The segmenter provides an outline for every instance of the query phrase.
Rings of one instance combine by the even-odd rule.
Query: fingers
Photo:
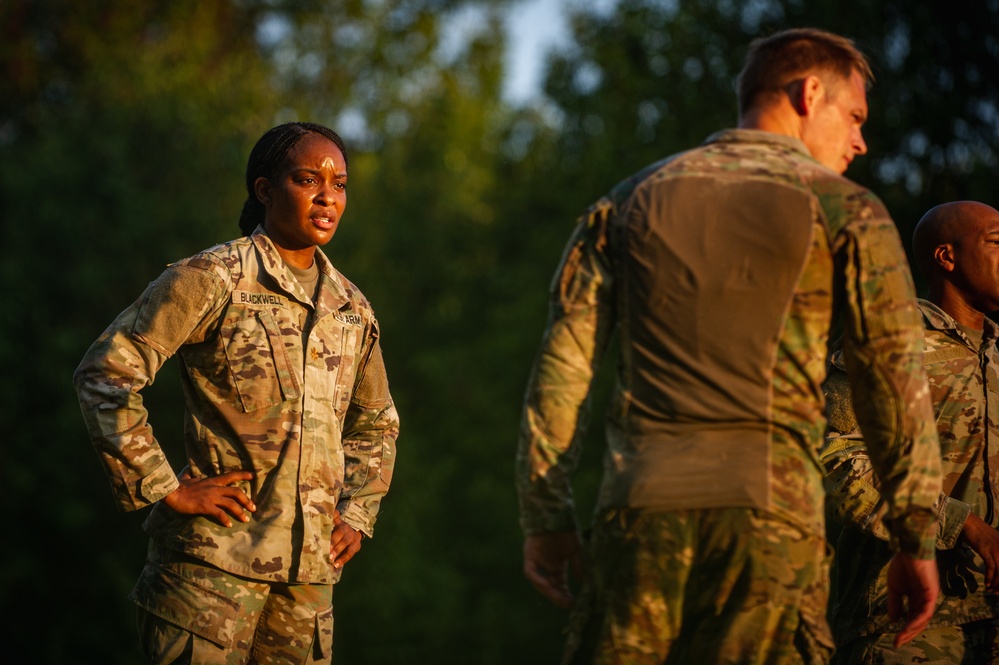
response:
[[[567,531],[529,535],[525,540],[524,549],[524,574],[537,591],[558,607],[569,608],[574,600],[568,577],[570,570],[577,580],[583,578],[584,564],[581,543],[577,531]]]
[[[933,615],[939,590],[938,571],[934,560],[917,560],[903,554],[897,554],[889,566],[888,590],[889,618],[895,620],[902,615],[902,598],[907,596],[909,608],[906,622],[902,629],[896,636],[894,643],[896,648],[910,642],[927,626]]]
[[[228,514],[220,507],[216,505],[206,508],[203,514],[206,516],[211,517],[224,526],[228,528],[232,528],[232,522]],[[245,519],[240,521],[246,521]]]
[[[995,592],[995,573],[996,567],[993,559],[989,556],[982,556],[985,564],[985,583],[987,588],[991,591]]]
[[[239,494],[234,496],[224,496],[217,499],[215,505],[234,517],[245,523],[250,520],[250,516],[247,511],[253,512],[257,509],[254,503],[240,490]],[[232,526],[229,523],[225,526]]]
[[[213,480],[218,484],[223,485],[232,485],[238,482],[251,480],[255,477],[253,472],[240,470],[238,471],[232,471],[220,474],[211,478]]]
[[[219,488],[221,495],[229,499],[236,501],[243,508],[253,513],[257,508],[250,498],[242,489],[230,487]]]
[[[571,607],[573,600],[572,594],[568,587],[567,579],[564,573],[550,571],[531,561],[525,561],[524,572],[526,577],[538,592],[558,607],[565,609]]]
[[[251,519],[247,511],[254,511],[255,507],[250,501],[244,510],[243,500],[249,501],[244,495],[243,499],[222,496],[213,496],[209,495],[201,497],[195,509],[186,512],[190,514],[200,514],[210,517],[227,528],[232,526],[231,516],[245,523]]]
[[[935,609],[935,596],[929,597],[926,593],[910,598],[910,608],[908,620],[896,637],[894,644],[896,648],[913,640],[929,624]]]
[[[995,593],[999,593],[999,532],[972,512],[968,515],[962,528],[961,537],[973,551],[981,557],[985,565],[985,582],[987,589]]]
[[[335,568],[340,568],[353,558],[361,548],[361,540],[358,539],[347,543],[342,542],[331,550],[331,560]]]
[[[214,510],[216,515],[221,513],[224,518],[219,520],[224,526],[231,527],[232,523],[228,518],[228,514],[244,523],[249,522],[251,516],[247,513],[255,512],[256,506],[245,492],[239,488],[228,486],[213,486],[209,484],[206,488],[204,499]]]
[[[985,579],[986,587],[993,593],[999,592],[999,564],[996,563],[999,558],[999,547],[993,546],[984,549],[980,554],[985,564]]]
[[[238,471],[192,481],[189,476],[181,478],[181,485],[172,493],[164,497],[164,501],[170,508],[179,513],[193,515],[203,515],[228,528],[232,526],[231,516],[244,523],[250,520],[249,512],[256,512],[256,506],[242,488],[231,486],[236,482],[252,479],[252,472]]]
[[[362,534],[343,522],[335,514],[335,524],[331,539],[330,560],[336,568],[342,568],[360,549],[363,538]]]

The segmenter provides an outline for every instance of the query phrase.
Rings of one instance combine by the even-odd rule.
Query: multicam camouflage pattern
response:
[[[987,319],[980,349],[959,329],[951,317],[929,301],[919,301],[925,328],[925,367],[935,413],[942,461],[942,491],[937,506],[939,516],[936,543],[941,592],[930,627],[954,626],[974,621],[999,617],[999,597],[985,590],[983,560],[958,537],[971,511],[993,526],[999,526],[999,518],[993,505],[999,482],[999,429],[999,383],[997,373],[999,327]],[[853,413],[850,389],[842,365],[842,355],[836,352],[825,389],[829,407],[829,436],[821,457],[829,469],[827,507],[831,528],[847,525],[839,531],[834,569],[832,622],[838,643],[843,644],[859,636],[898,632],[902,622],[890,624],[887,617],[887,566],[892,555],[883,519],[886,508]],[[931,649],[931,631],[917,637],[917,643]],[[991,480],[984,478],[988,468]]]
[[[618,385],[608,411],[604,485],[597,511],[626,506],[665,510],[738,506],[763,509],[816,533],[824,533],[822,471],[818,456],[825,429],[821,388],[835,293],[842,296],[845,332],[855,390],[865,397],[861,414],[878,471],[893,482],[887,490],[894,533],[902,550],[923,558],[933,556],[935,517],[932,505],[939,492],[939,455],[921,358],[914,290],[897,231],[882,204],[873,194],[811,160],[801,141],[765,132],[732,129],[714,136],[702,147],[655,164],[618,186],[580,218],[551,286],[550,318],[526,393],[517,460],[517,477],[523,530],[529,534],[576,528],[571,482],[587,418],[589,389],[615,326],[620,327],[621,353]],[[683,191],[684,183],[734,177],[745,174],[741,181],[811,202],[800,223],[810,226],[804,257],[774,348],[768,388],[773,400],[758,420],[737,422],[716,439],[726,446],[724,453],[687,455],[666,436],[638,445],[629,377],[646,367],[618,313],[625,307],[654,307],[654,303],[621,303],[622,250],[616,243],[632,217],[624,213],[645,183],[671,181],[677,200],[696,198],[700,190]],[[707,464],[714,481],[653,505],[643,493],[684,482],[684,473]],[[734,336],[731,325],[701,330],[720,349]],[[737,503],[724,493],[741,484],[755,491]],[[627,480],[638,475],[662,480],[638,487]],[[695,430],[700,421],[673,419]],[[763,298],[771,294],[757,290],[746,297]]]
[[[258,228],[256,234],[218,246],[170,266],[99,338],[85,356],[74,378],[86,424],[107,472],[119,508],[128,511],[156,503],[144,527],[155,541],[235,574],[263,581],[330,584],[340,576],[328,561],[335,509],[346,523],[370,536],[383,494],[389,489],[399,422],[387,385],[375,317],[368,300],[317,251],[322,281],[315,305],[286,267],[268,237]],[[159,501],[179,484],[150,426],[138,391],[151,382],[166,359],[178,353],[186,399],[185,445],[191,477],[198,478],[238,470],[254,471],[255,479],[239,485],[258,507],[249,521],[226,528],[207,518],[176,514]]]
[[[824,615],[828,598],[828,555],[824,538],[777,518],[749,508],[669,512],[613,511],[597,520],[591,542],[592,574],[574,606],[563,662],[569,663],[605,664],[718,663],[828,663],[834,644]]]
[[[925,629],[917,639],[898,648],[893,645],[895,635],[891,633],[856,639],[842,649],[837,650],[832,661],[836,665],[915,665],[938,664],[989,665],[999,662],[999,627],[996,620],[990,619],[960,625]]]
[[[188,662],[201,664],[240,665],[247,663],[331,663],[333,630],[332,584],[284,584],[260,582],[236,576],[194,560],[167,553],[162,557],[152,553],[130,597],[138,606],[140,641],[148,663]]]

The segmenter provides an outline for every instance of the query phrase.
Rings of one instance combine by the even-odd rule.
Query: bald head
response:
[[[985,204],[973,201],[960,201],[939,205],[929,210],[920,220],[915,229],[912,242],[913,256],[924,277],[931,279],[933,273],[941,270],[934,256],[939,245],[950,244],[960,245],[970,235],[975,235],[983,225],[987,225],[989,218],[999,216],[999,212]]]
[[[936,206],[925,214],[915,228],[912,244],[914,261],[930,286],[930,299],[954,316],[948,307],[959,301],[958,305],[984,314],[999,309],[999,211],[983,203],[972,201],[959,201]]]

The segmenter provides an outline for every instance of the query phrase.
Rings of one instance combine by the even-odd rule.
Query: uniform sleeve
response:
[[[344,489],[338,506],[342,519],[353,528],[371,537],[382,499],[389,489],[396,456],[396,442],[399,432],[399,418],[390,393],[376,324],[371,329],[367,345],[366,362],[359,368],[358,379],[343,422],[342,443],[345,460]]]
[[[894,224],[877,198],[866,191],[838,201],[850,222],[834,238],[834,253],[844,279],[838,290],[844,301],[844,356],[856,417],[887,506],[884,521],[892,537],[893,547],[919,558],[933,558],[936,538],[936,512],[933,506],[941,492],[940,455],[932,407],[922,361],[922,327],[908,265]]]
[[[614,321],[613,288],[607,242],[607,227],[614,208],[609,199],[602,199],[581,217],[564,253],[551,285],[548,323],[527,386],[520,429],[516,465],[516,479],[519,497],[521,527],[527,534],[577,529],[571,480],[581,452],[581,442],[588,419],[588,400],[594,375],[606,349]]]
[[[206,261],[192,260],[169,268],[147,288],[138,301],[121,313],[88,350],[73,377],[75,387],[88,432],[110,481],[116,503],[121,511],[135,510],[156,502],[178,487],[176,476],[152,431],[139,391],[152,382],[161,366],[184,342],[195,341],[205,331],[210,312],[223,288],[222,280]]]
[[[829,416],[829,431],[820,457],[827,470],[825,481],[827,493],[826,504],[829,517],[840,524],[853,526],[880,540],[889,541],[890,536],[883,520],[888,506],[881,494],[877,478],[853,412],[852,400],[845,373],[835,369],[831,372],[824,388]],[[971,505],[940,493],[936,504],[937,522],[935,549],[941,550],[954,548],[968,515],[971,511]]]

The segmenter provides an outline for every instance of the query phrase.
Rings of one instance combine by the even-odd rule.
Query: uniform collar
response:
[[[260,255],[265,272],[272,277],[281,289],[307,307],[313,306],[312,298],[306,293],[297,279],[287,267],[277,249],[262,227],[258,226],[252,234],[251,239]],[[319,266],[321,283],[317,305],[321,311],[335,311],[344,307],[350,300],[344,286],[342,277],[318,246],[315,253],[315,260]]]
[[[967,346],[972,347],[971,343],[952,317],[939,307],[928,300],[918,299],[917,303],[924,318],[926,328],[942,331],[947,331],[950,336],[957,337],[964,342]],[[994,346],[999,334],[999,327],[986,316],[984,323],[982,348],[987,349]]]
[[[793,137],[762,130],[733,128],[719,131],[708,137],[704,144],[721,143],[763,143],[777,145],[799,152],[806,156],[811,157],[811,153],[801,140]]]

